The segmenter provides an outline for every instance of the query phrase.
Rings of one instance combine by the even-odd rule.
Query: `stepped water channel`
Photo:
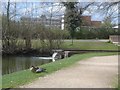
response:
[[[21,57],[17,56],[12,56],[2,57],[2,75],[8,74],[18,71],[28,69],[33,65],[34,66],[39,66],[47,63],[54,62],[56,60],[60,60],[60,59],[65,57],[65,58],[70,56],[73,54],[78,54],[79,52],[79,54],[91,52],[120,52],[119,50],[64,50],[64,52],[61,50],[53,50],[54,52],[52,56],[50,57],[26,57],[28,56],[24,57],[26,56]],[[61,56],[63,55],[64,57]],[[71,55],[70,54],[71,52]]]
[[[34,66],[38,66],[48,63],[53,62],[59,58],[56,57],[57,53],[52,53],[54,54],[50,57],[33,57],[21,56],[23,57],[19,56],[12,56],[2,57],[2,73],[3,75],[8,74],[22,70],[28,69],[33,65]]]

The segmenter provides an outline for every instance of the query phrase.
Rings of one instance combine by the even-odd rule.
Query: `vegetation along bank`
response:
[[[23,85],[27,83],[32,82],[32,81],[37,79],[38,77],[42,77],[49,74],[61,69],[72,65],[76,62],[80,60],[86,59],[92,57],[96,56],[100,56],[115,55],[119,53],[88,53],[84,54],[79,54],[71,56],[71,57],[56,61],[57,62],[53,62],[46,64],[45,64],[41,66],[39,66],[47,69],[47,74],[46,72],[42,73],[38,73],[36,74],[29,71],[31,70],[25,70],[17,72],[11,74],[3,75],[2,80],[3,81],[2,84],[2,88],[13,88],[17,87],[21,85]]]

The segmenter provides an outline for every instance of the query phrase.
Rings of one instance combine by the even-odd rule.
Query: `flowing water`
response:
[[[52,60],[48,59],[44,60],[46,59],[42,60],[44,59],[37,57],[27,57],[23,56],[25,57],[12,56],[8,56],[6,57],[2,57],[2,75],[8,74],[18,71],[28,69],[33,65],[35,66],[39,66],[46,63],[52,62]]]

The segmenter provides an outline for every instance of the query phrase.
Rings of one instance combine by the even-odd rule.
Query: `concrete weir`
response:
[[[61,55],[57,52],[54,52],[52,56],[53,57],[39,57],[39,59],[43,59],[47,60],[48,59],[52,59],[52,60],[54,63],[56,59],[61,59]]]
[[[57,50],[52,50],[53,53],[51,57],[39,57],[39,59],[52,59],[52,60],[54,63],[56,59],[59,59],[66,58],[74,54],[78,54],[90,52],[120,52],[119,50],[75,50],[71,49],[73,50],[69,50],[55,49]]]

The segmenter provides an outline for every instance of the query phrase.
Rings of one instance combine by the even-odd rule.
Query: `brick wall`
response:
[[[92,26],[95,27],[100,27],[101,25],[101,21],[91,21]]]
[[[83,26],[91,26],[91,16],[82,16],[83,24]]]
[[[96,27],[100,27],[101,25],[101,21],[91,21],[91,16],[82,16],[83,26],[87,26]]]

